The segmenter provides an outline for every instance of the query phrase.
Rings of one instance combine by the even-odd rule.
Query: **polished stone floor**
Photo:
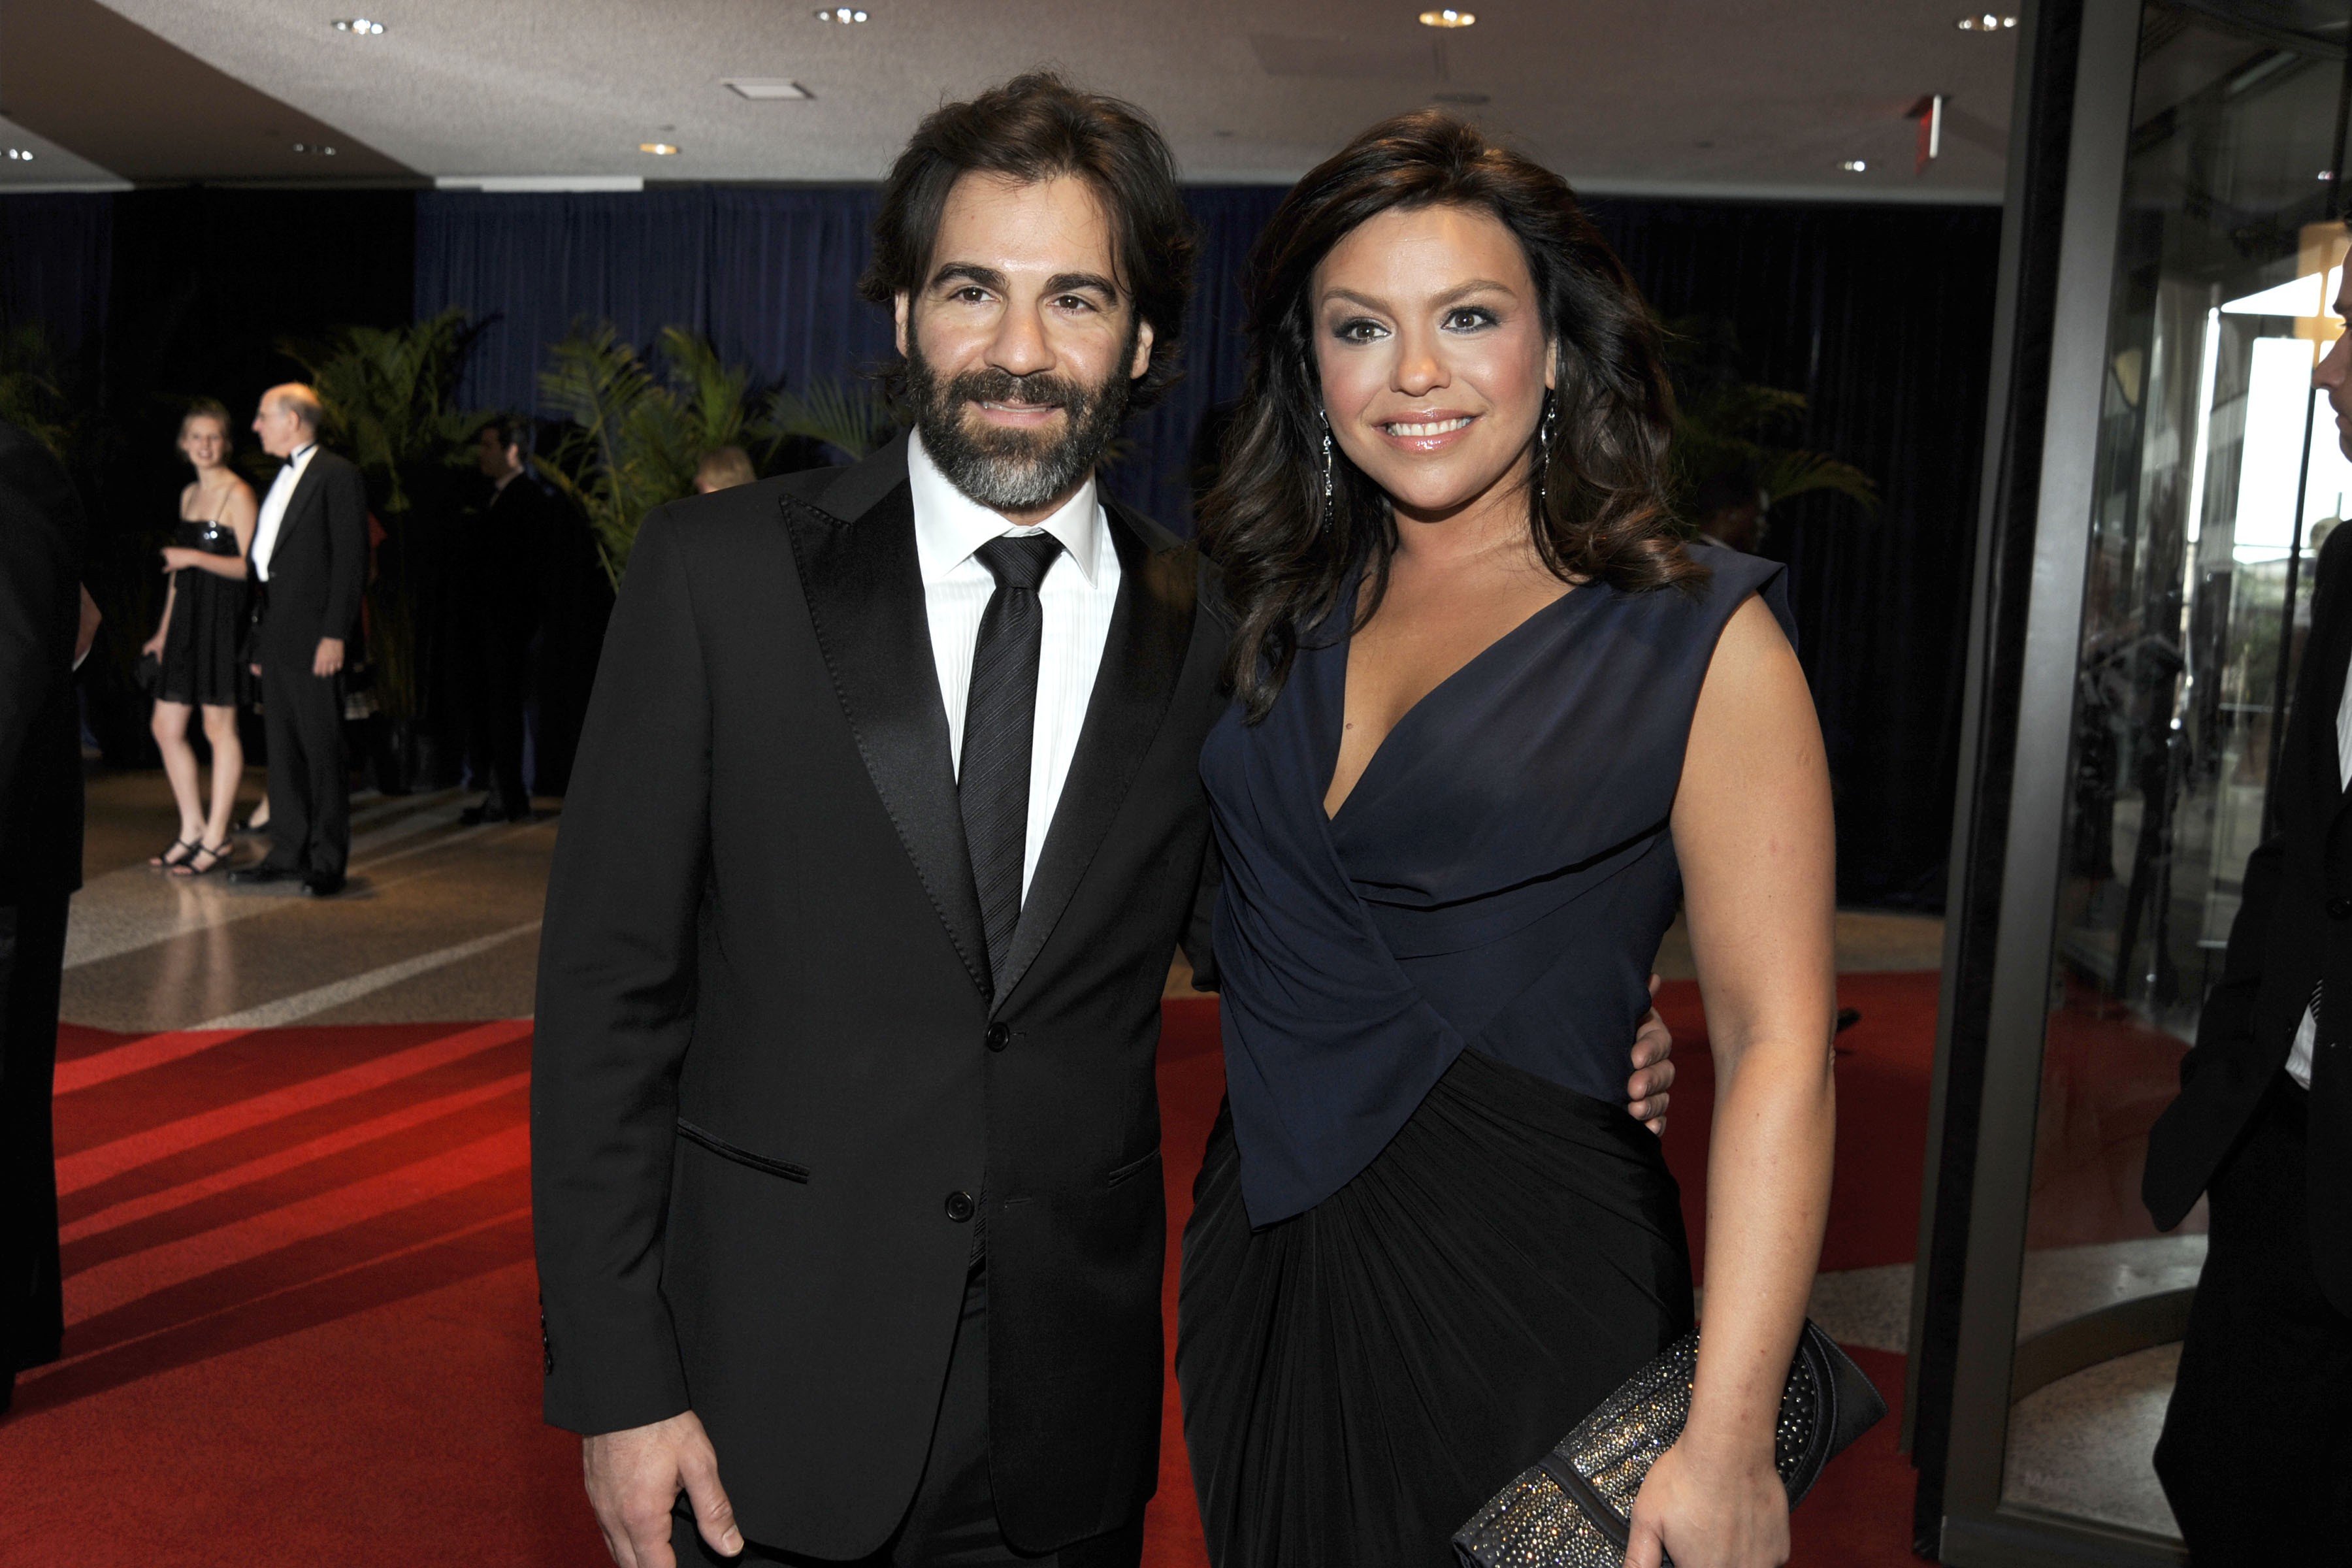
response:
[[[292,887],[234,888],[218,873],[200,878],[167,877],[146,863],[175,837],[176,816],[160,773],[97,774],[90,780],[84,889],[74,900],[62,1004],[67,1021],[121,1031],[517,1017],[530,1014],[539,928],[558,819],[465,827],[457,819],[473,797],[458,794],[355,799],[351,885],[340,898],[314,901]],[[236,865],[259,858],[264,840],[241,840]],[[247,782],[246,810],[259,795],[257,774]]]

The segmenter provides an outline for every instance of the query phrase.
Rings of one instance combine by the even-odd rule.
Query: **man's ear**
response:
[[[893,295],[896,347],[903,359],[908,353],[911,315],[911,297],[908,291],[901,289]]]
[[[1153,331],[1150,321],[1139,321],[1136,332],[1136,346],[1130,368],[1130,380],[1140,379],[1148,371],[1150,362],[1150,353],[1153,342]]]

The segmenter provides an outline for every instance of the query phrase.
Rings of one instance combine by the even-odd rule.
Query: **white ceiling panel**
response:
[[[1465,110],[1593,188],[1896,199],[1991,200],[1999,196],[2016,36],[1958,31],[1959,5],[1897,0],[1475,0],[1477,26],[1442,33],[1416,23],[1417,5],[1311,0],[1274,6],[1231,0],[870,0],[864,25],[820,23],[807,0],[364,0],[382,35],[361,37],[331,26],[362,0],[107,0],[108,6],[220,70],[331,124],[428,177],[640,177],[668,180],[859,181],[878,178],[922,112],[1041,62],[1144,105],[1161,122],[1193,181],[1290,180],[1376,117],[1445,97],[1486,100]],[[1907,105],[1940,90],[1975,133],[1947,138],[1941,161],[1915,175]],[[809,89],[807,100],[747,100],[722,84],[742,77],[787,79]],[[673,158],[639,153],[648,141],[677,144]]]

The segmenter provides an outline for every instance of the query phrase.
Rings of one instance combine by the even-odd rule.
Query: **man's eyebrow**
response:
[[[1097,274],[1084,272],[1066,272],[1055,276],[1048,280],[1045,291],[1049,297],[1081,290],[1094,291],[1115,302],[1120,299],[1119,289],[1113,281]]]
[[[949,262],[940,266],[930,279],[930,286],[936,288],[950,281],[963,280],[1000,292],[1004,289],[1006,279],[1002,272],[977,263],[962,262]]]

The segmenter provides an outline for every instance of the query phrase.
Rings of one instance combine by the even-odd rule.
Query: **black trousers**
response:
[[[69,894],[58,893],[0,905],[0,1371],[7,1373],[58,1359],[62,1333],[58,1221],[51,1110],[61,976]]]
[[[703,1542],[682,1497],[673,1518],[671,1541],[681,1568],[773,1565],[788,1568],[1137,1568],[1142,1555],[1143,1522],[1139,1517],[1125,1527],[1041,1555],[1021,1553],[1005,1541],[998,1521],[989,1468],[988,1411],[987,1298],[984,1266],[975,1266],[965,1297],[926,1467],[907,1517],[883,1549],[852,1565],[748,1544],[740,1557],[719,1557]]]
[[[2314,1271],[2306,1210],[2307,1093],[2282,1074],[2242,1142],[2210,1183],[2209,1248],[2154,1464],[2197,1568],[2343,1562],[2352,1551],[2352,1320],[2324,1297]]]
[[[474,690],[470,709],[468,759],[476,782],[486,789],[486,804],[510,816],[520,816],[531,806],[523,774],[526,689],[530,626],[499,619],[493,607],[474,610],[469,633]]]
[[[347,753],[342,731],[342,692],[341,677],[321,678],[311,673],[316,646],[299,649],[270,647],[264,657],[262,684],[268,759],[268,784],[272,846],[266,863],[296,872],[342,875],[348,863],[351,819]]]

